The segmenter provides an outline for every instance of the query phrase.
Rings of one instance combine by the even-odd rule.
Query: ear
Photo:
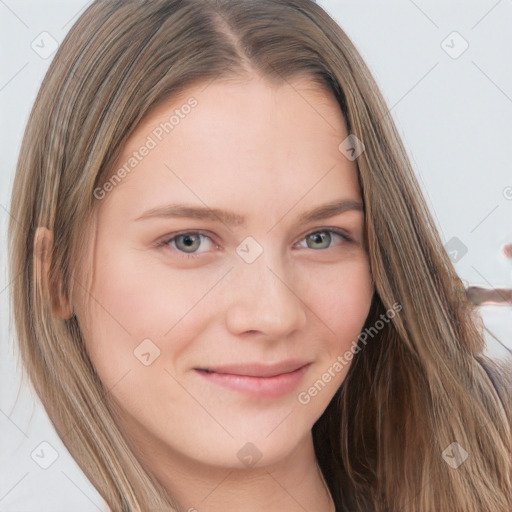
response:
[[[49,276],[53,241],[53,232],[45,227],[37,227],[34,237],[34,260],[39,260],[41,267],[44,285],[49,287],[50,296],[52,301],[52,307],[54,312],[65,321],[73,316],[73,311],[68,299],[65,295],[61,275],[55,276]]]

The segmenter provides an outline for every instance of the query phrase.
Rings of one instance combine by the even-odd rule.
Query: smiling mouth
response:
[[[244,365],[236,367],[225,367],[213,369],[209,368],[194,368],[196,372],[212,384],[227,388],[252,397],[271,398],[276,398],[285,395],[289,393],[298,386],[311,363],[295,363],[270,366],[254,365]],[[289,371],[282,371],[284,369]]]
[[[225,365],[201,368],[194,368],[197,370],[209,373],[214,373],[263,378],[272,377],[294,372],[311,363],[309,361],[293,360],[289,360],[269,365],[260,363],[229,364]]]

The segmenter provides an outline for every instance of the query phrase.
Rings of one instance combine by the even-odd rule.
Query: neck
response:
[[[144,463],[185,511],[196,512],[262,512],[281,512],[285,510],[289,512],[334,512],[334,504],[316,461],[311,433],[287,458],[265,467],[259,464],[255,467],[246,469],[209,466],[187,458],[175,452],[171,453],[167,447],[162,452],[161,447],[153,453],[158,456],[151,457],[151,450],[144,449]]]

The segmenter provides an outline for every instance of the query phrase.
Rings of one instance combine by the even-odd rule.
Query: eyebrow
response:
[[[246,226],[246,218],[241,214],[231,211],[215,208],[202,207],[186,204],[172,204],[154,208],[146,211],[142,215],[135,219],[137,221],[152,218],[192,218],[202,220],[219,221],[230,226]],[[350,211],[358,211],[363,212],[363,206],[360,201],[349,199],[341,199],[317,207],[300,215],[296,223],[301,224],[326,219]]]

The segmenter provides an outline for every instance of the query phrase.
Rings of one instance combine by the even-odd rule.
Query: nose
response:
[[[304,329],[306,322],[306,307],[303,296],[301,298],[290,282],[291,270],[281,263],[277,263],[277,258],[270,259],[268,252],[264,251],[262,255],[250,264],[243,261],[238,261],[229,285],[233,288],[228,306],[226,322],[228,330],[234,334],[238,335],[249,332],[256,332],[270,339],[285,339],[292,331]]]

